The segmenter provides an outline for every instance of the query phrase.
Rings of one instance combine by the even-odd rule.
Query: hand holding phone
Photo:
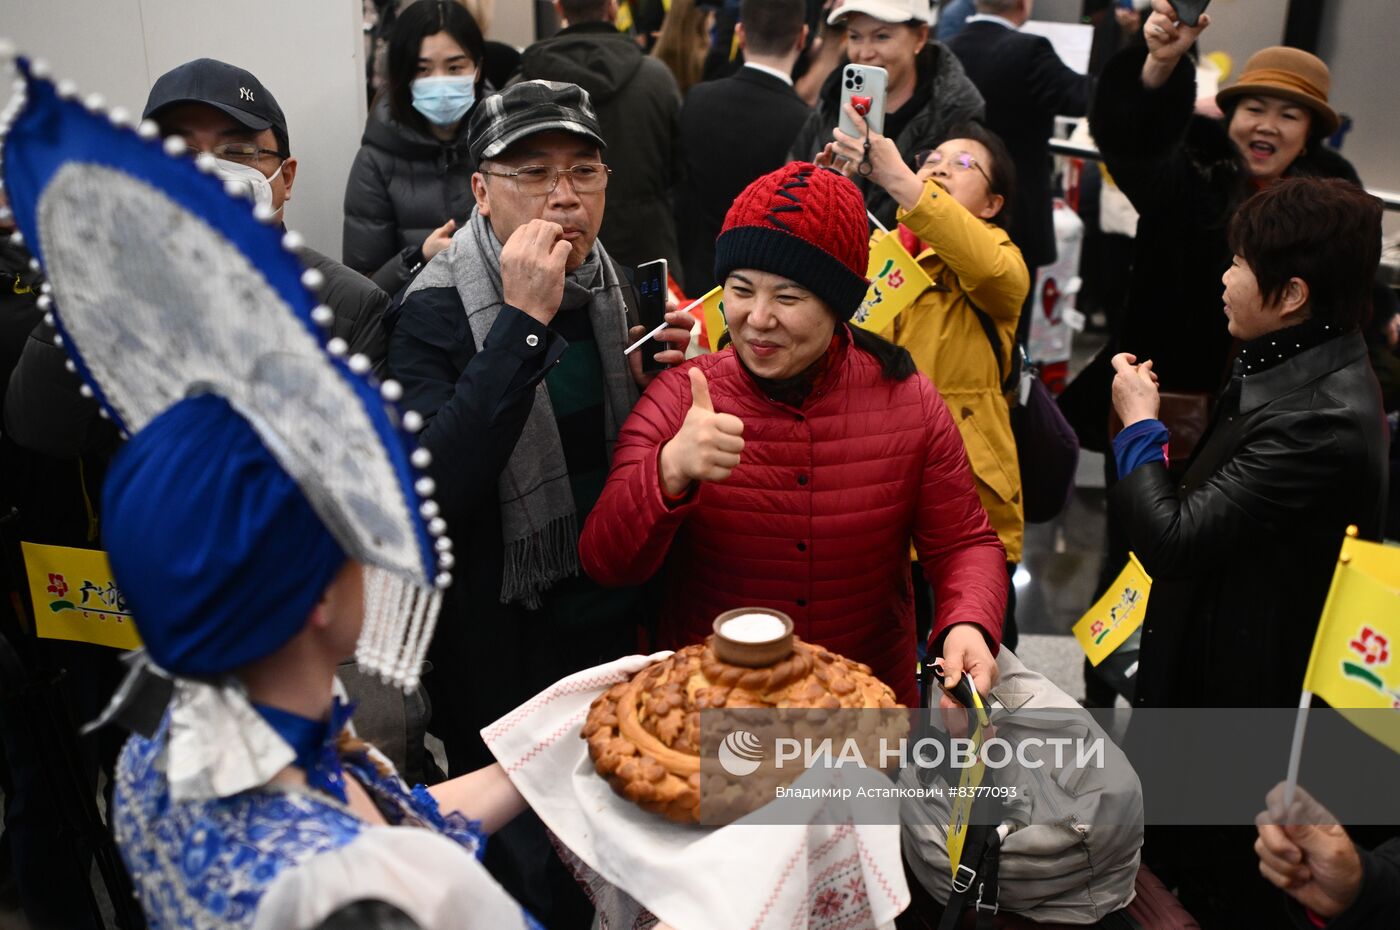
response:
[[[643,264],[637,268],[636,285],[640,323],[649,332],[664,324],[668,289],[668,264],[665,258]],[[654,338],[638,350],[642,355],[642,368],[644,372],[655,372],[663,370],[669,366],[656,361],[655,355],[672,347],[668,342]]]
[[[1143,65],[1142,82],[1146,89],[1156,89],[1164,85],[1183,57],[1210,23],[1210,17],[1202,13],[1206,4],[1200,0],[1193,0],[1194,6],[1184,14],[1177,9],[1185,0],[1152,0],[1152,13],[1143,29],[1143,35],[1149,53]]]
[[[1193,28],[1199,25],[1200,20],[1211,0],[1170,0],[1170,4],[1174,10],[1178,21],[1185,25]]]
[[[843,70],[840,103],[841,110],[838,125],[843,132],[853,136],[861,134],[845,112],[845,107],[849,102],[866,121],[873,133],[883,134],[888,73],[884,68],[847,63]]]

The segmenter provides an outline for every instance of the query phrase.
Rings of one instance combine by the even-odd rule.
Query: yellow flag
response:
[[[1357,569],[1392,588],[1400,589],[1400,548],[1366,541],[1348,535],[1344,540],[1339,562]]]
[[[63,639],[123,649],[138,649],[141,644],[124,598],[114,583],[105,552],[22,542],[22,547],[36,623],[36,635],[42,638]]]
[[[626,0],[620,0],[614,25],[621,32],[629,32],[634,24],[634,18],[631,7],[631,3]],[[669,12],[671,5],[671,0],[662,0],[664,12]]]
[[[1142,624],[1152,583],[1150,577],[1134,554],[1130,552],[1128,563],[1113,584],[1073,627],[1072,632],[1084,650],[1092,665],[1097,666],[1127,640]]]
[[[902,245],[898,237],[878,230],[871,239],[870,259],[867,275],[871,283],[865,299],[857,310],[852,320],[855,325],[875,333],[882,332],[896,316],[911,304],[923,291],[932,286],[932,281]]]
[[[718,351],[719,340],[726,331],[726,323],[724,315],[723,294],[722,286],[717,286],[701,298],[702,304],[704,326],[708,352]]]
[[[1400,753],[1400,714],[1347,714],[1345,709],[1396,710],[1400,708],[1400,549],[1349,538],[1345,541],[1319,625],[1303,686],[1345,714],[1355,725]]]

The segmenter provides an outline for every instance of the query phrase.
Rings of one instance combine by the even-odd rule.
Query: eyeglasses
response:
[[[948,160],[950,164],[962,170],[977,170],[984,178],[990,187],[993,183],[987,173],[973,156],[966,152],[958,152]],[[914,160],[914,166],[916,171],[926,166],[933,167],[943,164],[945,160],[942,152],[938,150],[931,150],[918,153]]]
[[[517,190],[522,194],[535,196],[551,194],[556,188],[561,175],[568,174],[575,193],[592,193],[604,190],[607,186],[611,169],[603,163],[585,163],[562,169],[546,165],[528,165],[509,171],[499,172],[480,169],[482,174],[499,177],[513,178]]]
[[[284,161],[290,154],[259,147],[252,143],[232,142],[214,146],[209,152],[217,158],[251,166],[255,166],[261,156],[272,156]]]

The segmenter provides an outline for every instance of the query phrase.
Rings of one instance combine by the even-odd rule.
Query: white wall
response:
[[[176,65],[197,57],[216,57],[250,70],[274,93],[287,115],[293,151],[301,164],[293,198],[287,208],[287,224],[303,232],[313,247],[338,258],[344,185],[364,125],[362,0],[0,0],[0,34],[28,55],[49,60],[57,76],[72,78],[85,93],[101,93],[109,102],[139,113],[153,79]],[[1400,69],[1393,60],[1394,0],[1331,0],[1326,4],[1319,52],[1333,70],[1333,102],[1357,122],[1343,149],[1370,186],[1400,191],[1400,122],[1394,101],[1400,93]],[[1202,38],[1204,51],[1229,51],[1238,70],[1252,51],[1281,41],[1287,5],[1280,0],[1215,0],[1210,9],[1215,22]],[[524,46],[533,38],[533,0],[497,0],[493,18],[493,38]],[[1073,19],[1080,0],[1039,0],[1037,19]],[[1400,223],[1393,213],[1388,225]]]
[[[1280,0],[1213,0],[1208,11],[1213,24],[1201,35],[1200,44],[1203,54],[1222,50],[1231,56],[1233,69],[1230,81],[1237,77],[1251,53],[1266,47],[1279,45],[1282,41],[1287,19],[1287,3]]]
[[[342,204],[345,182],[362,133],[366,112],[361,0],[0,0],[0,34],[28,56],[48,60],[56,77],[73,79],[84,94],[99,93],[110,103],[139,114],[155,78],[185,61],[206,56],[226,61],[254,73],[276,97],[287,118],[291,148],[300,166],[286,214],[287,225],[302,232],[312,247],[337,258],[340,254]]]
[[[1083,7],[1083,0],[1035,0],[1032,13],[1034,19],[1053,22],[1078,23],[1082,21],[1081,15]]]
[[[489,38],[523,48],[533,43],[535,39],[535,0],[498,0],[494,7]]]
[[[1239,67],[1254,50],[1281,43],[1288,9],[1285,0],[1214,0],[1209,9],[1214,24],[1202,35],[1201,44],[1205,52],[1223,50],[1232,55]],[[1032,17],[1039,20],[1076,23],[1081,21],[1082,0],[1035,0]],[[1329,0],[1329,10],[1335,12],[1340,5],[1371,2],[1378,6],[1388,0]]]
[[[1342,153],[1351,160],[1367,187],[1400,192],[1400,114],[1396,108],[1400,95],[1400,69],[1395,52],[1395,0],[1332,0],[1325,8],[1318,53],[1328,63],[1332,78],[1331,100],[1335,109],[1352,117],[1355,126],[1343,142]],[[1400,215],[1388,213],[1387,229],[1400,232]]]

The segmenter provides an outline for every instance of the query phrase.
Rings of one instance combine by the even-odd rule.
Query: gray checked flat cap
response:
[[[596,142],[600,149],[607,147],[587,91],[574,84],[537,80],[517,83],[500,94],[485,99],[474,111],[469,126],[470,151],[477,162],[498,156],[518,140],[540,132],[561,131],[576,134]]]

